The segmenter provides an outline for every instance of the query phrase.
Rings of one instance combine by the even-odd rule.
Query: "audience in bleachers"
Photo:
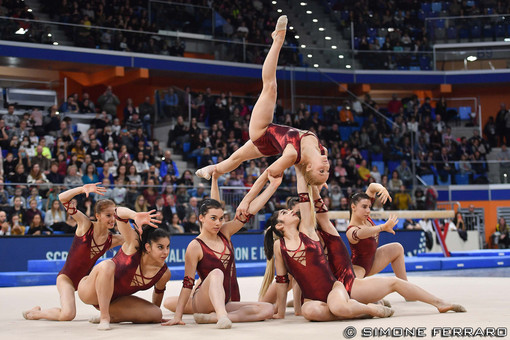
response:
[[[7,135],[0,143],[2,150],[2,180],[0,184],[0,228],[3,234],[39,234],[72,232],[73,226],[60,207],[57,198],[59,191],[88,183],[102,182],[107,189],[105,197],[139,211],[156,209],[169,219],[167,228],[173,232],[195,232],[199,201],[209,195],[203,185],[198,185],[191,169],[180,168],[172,158],[172,151],[160,149],[158,140],[148,140],[150,126],[138,123],[140,106],[144,105],[146,114],[155,116],[149,97],[137,106],[131,100],[122,124],[116,116],[121,107],[110,108],[111,121],[106,112],[107,102],[73,94],[66,100],[81,107],[85,101],[99,113],[92,121],[88,130],[78,131],[69,116],[60,120],[61,115],[55,115],[52,108],[40,116],[42,129],[36,129],[36,122],[30,118],[35,110],[19,117],[19,121],[9,128],[29,130],[22,138],[9,138],[4,118],[0,119],[3,134]],[[475,129],[472,136],[457,140],[451,136],[450,120],[443,122],[435,112],[433,100],[426,99],[422,105],[416,96],[399,99],[395,96],[381,110],[386,116],[374,115],[372,108],[379,106],[368,95],[362,100],[358,100],[361,110],[350,112],[349,119],[353,124],[338,126],[341,108],[327,109],[320,108],[321,112],[310,112],[310,107],[302,102],[296,114],[291,114],[280,108],[275,116],[275,122],[288,124],[314,132],[329,151],[331,166],[329,185],[323,194],[334,209],[343,208],[345,198],[354,191],[363,190],[373,181],[381,182],[395,195],[394,203],[383,208],[405,209],[420,208],[433,209],[438,195],[430,188],[413,187],[412,156],[416,161],[416,173],[422,177],[426,185],[456,183],[482,183],[487,181],[486,157],[492,148]],[[203,93],[189,92],[192,102],[203,100],[203,109],[193,111],[191,123],[178,116],[167,142],[173,151],[198,166],[216,163],[226,158],[248,140],[248,126],[252,99],[235,97],[230,94],[213,95],[209,89]],[[247,162],[235,171],[219,178],[220,185],[247,188],[230,190],[232,204],[237,200],[274,159],[268,157]],[[268,210],[276,207],[290,195],[295,194],[296,178],[292,168],[285,171],[281,189],[268,206]],[[88,215],[93,215],[93,204],[98,197],[78,197],[77,207]],[[501,160],[507,160],[506,149],[502,149]],[[352,101],[345,101],[344,106],[354,107]],[[48,125],[59,126],[58,130],[47,129]],[[179,100],[181,113],[184,100]]]

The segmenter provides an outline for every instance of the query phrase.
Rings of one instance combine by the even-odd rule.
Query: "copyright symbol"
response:
[[[347,339],[350,339],[355,337],[357,333],[357,332],[356,328],[352,326],[349,326],[345,328],[343,332],[343,336]]]

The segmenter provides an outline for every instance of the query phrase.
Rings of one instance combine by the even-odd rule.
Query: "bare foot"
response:
[[[216,327],[220,329],[230,329],[232,326],[232,321],[226,316],[224,316],[220,318],[216,324]]]
[[[22,316],[27,320],[36,320],[29,314],[32,312],[42,311],[40,306],[36,306],[31,309],[26,311],[24,311],[22,312]]]
[[[219,322],[218,321],[216,314],[217,313],[194,313],[193,315],[194,319],[197,324],[207,324]]]
[[[382,299],[381,301],[384,306],[387,307],[391,308],[392,306],[390,302],[388,300]]]
[[[213,172],[215,171],[215,165],[210,165],[203,168],[197,170],[195,173],[198,177],[203,178],[207,180],[210,180]]]
[[[390,308],[377,304],[370,303],[366,305],[372,307],[375,313],[373,315],[381,318],[386,318],[391,316],[394,314],[394,310]]]
[[[440,313],[444,313],[449,311],[460,312],[465,312],[467,311],[462,305],[458,304],[443,304],[437,307],[437,308]]]
[[[273,39],[273,40],[278,36],[278,32],[282,31],[286,32],[287,27],[288,19],[286,15],[283,15],[278,18],[277,23],[275,29],[271,35]]]

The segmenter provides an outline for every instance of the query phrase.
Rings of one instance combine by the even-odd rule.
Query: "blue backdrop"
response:
[[[27,271],[27,260],[65,260],[73,238],[69,236],[49,236],[11,237],[0,237],[0,272]],[[251,234],[241,234],[235,235],[232,239],[235,249],[235,258],[238,263],[249,262],[256,262],[265,261],[263,246],[263,234]],[[392,242],[400,242],[404,247],[405,255],[414,255],[424,250],[424,245],[425,239],[422,231],[398,231],[395,236],[387,233],[380,234],[380,245]],[[170,252],[167,261],[170,266],[184,265],[184,256],[186,248],[189,243],[196,235],[177,235],[171,237]],[[116,249],[107,252],[104,257],[111,257],[116,253]],[[344,232],[341,235],[347,245],[348,244]]]

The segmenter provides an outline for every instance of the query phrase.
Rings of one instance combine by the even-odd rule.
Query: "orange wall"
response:
[[[485,231],[485,235],[487,243],[489,243],[490,236],[495,232],[497,223],[497,208],[503,206],[510,206],[510,200],[502,200],[498,201],[460,201],[461,207],[466,209],[472,204],[477,208],[484,208]]]

